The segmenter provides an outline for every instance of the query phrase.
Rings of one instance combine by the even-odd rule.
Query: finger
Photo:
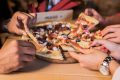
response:
[[[35,56],[36,50],[34,48],[28,47],[19,47],[21,51],[20,53],[23,54],[34,56]]]
[[[107,28],[103,29],[101,33],[102,33],[102,36],[104,36],[108,34],[108,33],[112,33],[116,31],[116,29],[111,27],[105,27]]]
[[[22,21],[24,25],[25,31],[28,32],[29,30],[29,28],[28,23],[31,17],[30,17],[26,15],[24,15],[26,14],[22,12],[18,12],[15,14],[21,21],[22,19]]]
[[[116,50],[113,48],[116,48],[117,44],[114,43],[110,41],[106,40],[95,40],[92,44],[91,46],[93,46],[97,44],[99,44],[103,46],[109,50],[112,51]]]
[[[33,14],[35,13],[29,14],[22,12],[20,12],[27,16],[32,20],[36,15]]]
[[[114,33],[110,33],[106,35],[102,38],[105,39],[116,38],[117,37]]]
[[[37,19],[37,14],[35,13],[29,13],[31,14],[23,13],[24,14],[25,14],[25,15],[30,17],[28,24],[31,25],[35,24]]]
[[[87,8],[86,10],[85,8],[85,14],[89,16],[93,16],[93,13],[91,8]]]
[[[22,24],[20,20],[19,21],[18,17],[16,18],[12,18],[12,19],[8,24],[9,27],[8,28],[9,32],[15,33],[19,35],[27,35],[25,31],[20,27],[24,25],[20,25]],[[16,19],[17,19],[17,20],[16,21]]]
[[[95,39],[92,43],[92,44],[89,45],[92,47],[98,47],[102,45],[101,43],[100,43],[96,40]]]
[[[108,53],[110,51],[107,49],[103,46],[101,46],[99,50],[105,53]]]
[[[92,25],[88,27],[88,30],[92,31],[96,29],[95,25]]]
[[[81,53],[86,54],[91,54],[92,50],[93,49],[83,49],[83,52]]]
[[[32,14],[33,18],[34,16],[33,23],[36,23],[37,19],[37,13],[30,13],[31,16]]]
[[[16,29],[15,32],[17,35],[27,35],[27,34],[24,30],[20,29]]]
[[[85,9],[84,13],[87,15],[88,15],[88,9],[89,8]]]
[[[109,41],[114,42],[119,44],[120,43],[120,39],[116,38],[112,38],[108,39]]]
[[[93,14],[93,17],[95,14],[95,16],[99,14],[95,9],[91,9],[91,10]]]
[[[69,52],[70,56],[75,59],[79,61],[79,54],[78,54],[74,52]]]
[[[34,60],[36,58],[34,56],[26,55],[22,55],[20,59],[21,62],[30,62]]]
[[[106,47],[108,47],[106,46],[111,44],[111,42],[110,41],[104,40],[94,40],[92,44],[91,45],[91,46],[100,45],[104,45]]]
[[[26,41],[18,40],[18,44],[23,47],[30,47],[35,49],[35,46],[30,42]]]
[[[73,52],[69,52],[70,56],[80,62],[85,60],[86,56],[84,54],[78,53],[80,54]]]
[[[28,14],[26,13],[22,13],[25,14],[27,16],[31,17],[30,18],[28,21],[28,23],[29,27],[35,23],[36,22],[37,14],[36,13],[32,13]]]
[[[27,16],[25,13],[21,12],[16,12],[15,15],[15,17],[21,20],[27,19],[32,17]],[[14,18],[14,17],[13,16],[13,18]]]

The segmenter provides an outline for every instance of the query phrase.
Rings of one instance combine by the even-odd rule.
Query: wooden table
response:
[[[101,75],[98,71],[91,71],[80,67],[79,64],[80,63],[70,64],[56,64],[50,63],[40,60],[37,59],[34,61],[23,69],[22,68],[19,72],[15,72],[10,74],[6,74],[0,75],[0,80],[111,80],[111,76],[105,76]],[[10,43],[8,42],[14,39],[8,39],[5,44]]]

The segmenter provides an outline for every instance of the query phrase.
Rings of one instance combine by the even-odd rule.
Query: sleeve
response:
[[[120,66],[115,72],[113,76],[112,80],[120,80]]]

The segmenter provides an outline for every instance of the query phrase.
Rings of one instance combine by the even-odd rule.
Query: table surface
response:
[[[98,71],[91,71],[84,68],[81,68],[79,65],[79,63],[69,64],[58,64],[48,63],[48,62],[36,59],[37,60],[35,60],[24,68],[17,72],[16,72],[9,74],[4,74],[0,75],[0,80],[91,80],[89,79],[94,80],[111,80],[111,76],[105,76],[101,75]],[[8,42],[14,39],[8,39],[5,44],[10,43]]]

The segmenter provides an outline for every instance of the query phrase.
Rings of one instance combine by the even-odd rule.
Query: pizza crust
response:
[[[47,52],[46,51],[44,52],[40,51],[42,52],[37,52],[37,55],[42,57],[47,58],[53,59],[62,60],[63,62],[64,59],[60,51],[51,51],[51,54],[46,54]]]
[[[65,60],[53,59],[49,58],[37,55],[36,57],[43,60],[53,63],[62,64],[66,64],[77,63],[78,61],[74,59],[70,56],[68,52],[64,52],[63,54],[65,54],[63,55],[67,57],[63,59]]]

